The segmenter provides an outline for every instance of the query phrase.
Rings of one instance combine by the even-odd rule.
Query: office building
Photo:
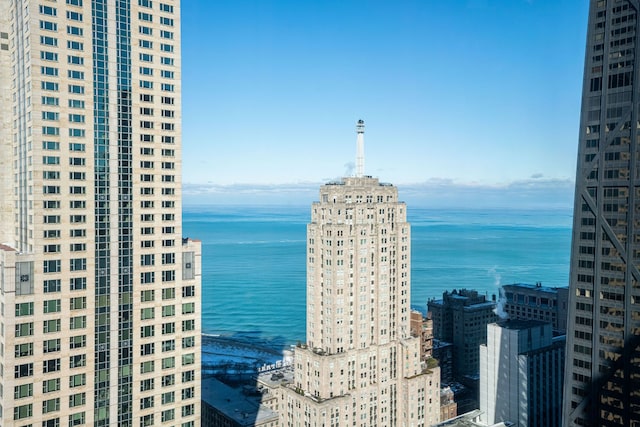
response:
[[[566,328],[568,304],[568,287],[554,287],[544,286],[539,282],[534,285],[521,283],[509,284],[502,286],[504,293],[504,310],[510,319],[533,320],[538,320],[551,323],[556,335],[564,335],[566,332]]]
[[[640,156],[640,119],[637,108],[640,101],[638,52],[638,2],[630,0],[590,0],[579,135],[569,293],[565,398],[563,409],[564,426],[596,425],[601,426],[640,425],[640,269],[640,183],[639,178]]]
[[[440,341],[448,342],[453,344],[453,374],[455,379],[460,380],[465,376],[477,376],[479,371],[479,345],[486,343],[487,324],[497,321],[498,317],[495,312],[496,302],[486,300],[485,296],[479,294],[473,290],[462,289],[444,292],[441,300],[431,299],[427,304],[429,312],[433,321],[434,338]]]
[[[504,320],[487,326],[487,344],[480,346],[480,407],[481,413],[480,420],[489,425],[501,422],[510,422],[519,427],[560,427],[564,361],[564,337],[553,338],[551,324],[533,320]]]
[[[360,120],[358,126],[356,175],[320,187],[319,202],[313,203],[307,233],[307,332],[306,343],[295,348],[293,384],[286,386],[282,418],[285,426],[428,426],[439,421],[440,410],[439,370],[434,359],[421,361],[421,338],[412,336],[410,330],[410,252],[411,238],[406,205],[399,200],[397,188],[364,174],[363,138],[364,124]]]
[[[421,360],[425,361],[433,357],[433,321],[429,318],[423,317],[422,313],[412,309],[410,316],[410,329],[412,336],[419,337],[421,338]]]
[[[86,0],[30,1],[0,0],[0,72],[2,132],[0,139],[0,224],[1,338],[1,425],[6,426],[140,426],[165,425],[189,427],[200,425],[200,242],[182,238],[181,163],[180,9],[178,0]]]

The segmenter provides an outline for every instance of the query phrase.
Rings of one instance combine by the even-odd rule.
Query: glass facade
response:
[[[597,425],[601,426],[640,425],[640,270],[640,143],[640,91],[636,75],[640,68],[638,53],[638,5],[636,1],[618,0],[592,0],[590,4],[580,125],[571,264],[565,388],[563,410],[563,425]]]

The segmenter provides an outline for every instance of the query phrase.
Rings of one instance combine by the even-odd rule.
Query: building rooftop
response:
[[[522,283],[517,283],[502,285],[505,290],[510,287],[522,288],[544,292],[555,293],[560,289],[569,289],[565,286],[558,287],[544,286],[538,281],[535,285]]]
[[[547,324],[548,322],[537,320],[512,319],[511,319],[507,319],[496,322],[499,326],[506,329],[517,330],[523,330]]]
[[[202,379],[201,385],[202,389],[202,400],[228,418],[242,426],[250,426],[259,425],[270,420],[278,421],[278,414],[272,410],[260,404],[259,399],[246,397],[241,391],[232,388],[214,378]]]
[[[477,421],[482,411],[477,409],[446,421],[437,424],[433,427],[507,427],[513,426],[513,423],[507,422],[502,422],[488,426],[487,424],[481,423]]]

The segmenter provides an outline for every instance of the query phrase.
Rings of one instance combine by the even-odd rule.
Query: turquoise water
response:
[[[305,340],[305,255],[306,225],[310,216],[310,207],[274,206],[249,207],[209,206],[186,206],[183,215],[184,235],[202,240],[203,250],[202,283],[203,288],[202,319],[204,333],[226,336],[278,348]],[[412,226],[412,307],[425,312],[427,299],[440,298],[445,290],[471,288],[488,295],[497,294],[499,285],[518,282],[531,283],[539,282],[551,286],[566,286],[568,282],[572,212],[565,210],[531,211],[477,210],[437,210],[409,208],[408,218]]]

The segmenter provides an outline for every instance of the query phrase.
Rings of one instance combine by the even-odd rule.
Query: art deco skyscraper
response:
[[[0,138],[0,295],[2,327],[0,337],[0,423],[4,426],[94,426],[199,425],[200,307],[200,243],[182,237],[181,196],[181,159],[180,9],[179,0],[0,0],[0,102],[2,131]]]
[[[286,426],[427,426],[439,421],[439,369],[436,365],[427,366],[421,362],[421,338],[410,335],[410,226],[406,220],[406,205],[399,201],[397,188],[364,174],[363,122],[359,120],[356,176],[320,187],[320,201],[312,204],[311,221],[307,228],[307,341],[295,349],[294,382],[285,391],[282,415]]]
[[[572,246],[563,415],[563,425],[627,426],[640,424],[640,106],[639,4],[633,0],[591,0],[589,12],[579,140]]]

